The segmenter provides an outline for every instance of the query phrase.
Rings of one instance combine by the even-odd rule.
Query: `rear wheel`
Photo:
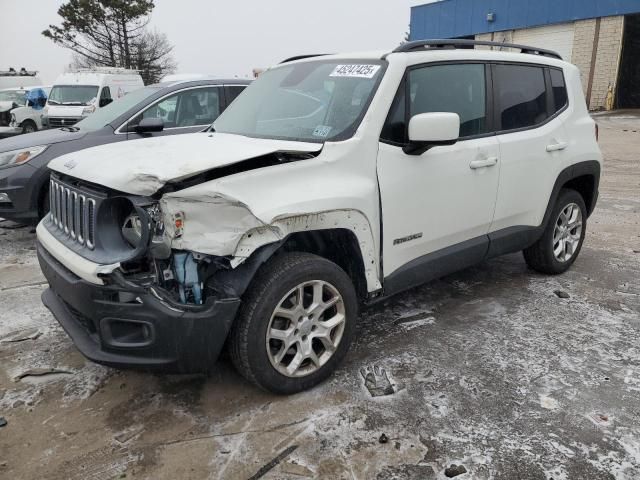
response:
[[[581,195],[574,190],[562,189],[548,223],[542,236],[535,244],[523,251],[524,257],[528,265],[535,270],[547,274],[559,274],[564,272],[573,264],[580,252],[585,237],[587,213],[585,204]]]
[[[304,253],[287,253],[273,259],[260,270],[244,299],[229,342],[232,361],[240,373],[253,383],[271,392],[282,394],[291,394],[313,387],[328,377],[344,358],[353,337],[357,315],[357,298],[352,282],[344,271],[335,264],[321,257]]]
[[[22,132],[23,134],[36,132],[37,131],[37,127],[35,123],[33,121],[29,120],[25,120],[22,124]]]

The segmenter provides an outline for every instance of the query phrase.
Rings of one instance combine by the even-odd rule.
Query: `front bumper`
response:
[[[10,202],[0,202],[0,217],[5,218],[19,222],[31,223],[35,223],[38,217],[37,202],[33,201],[34,192],[33,188],[37,181],[34,181],[38,170],[27,162],[23,164],[0,169],[0,193],[5,193],[9,198]]]
[[[240,303],[238,298],[219,300],[211,298],[202,306],[194,307],[172,304],[155,296],[150,290],[140,288],[135,291],[119,285],[96,285],[82,280],[57,261],[39,242],[37,248],[39,263],[51,287],[42,294],[42,300],[71,338],[82,354],[94,362],[115,367],[129,367],[182,373],[207,371],[211,368],[221,351]]]
[[[18,126],[4,126],[0,127],[0,138],[3,138],[20,134],[22,133],[22,128]]]

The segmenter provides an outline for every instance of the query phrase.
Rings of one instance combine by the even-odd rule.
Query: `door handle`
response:
[[[569,146],[567,142],[558,142],[558,143],[547,145],[546,150],[548,152],[560,151],[565,149]]]
[[[480,160],[475,160],[470,162],[469,167],[472,169],[476,169],[494,166],[496,165],[498,161],[498,157],[488,157],[488,158]]]

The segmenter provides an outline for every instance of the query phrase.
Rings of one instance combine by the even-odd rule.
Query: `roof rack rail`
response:
[[[494,47],[519,49],[521,53],[528,54],[532,54],[550,57],[562,60],[562,57],[557,52],[536,47],[517,44],[487,41],[459,39],[432,39],[430,40],[424,40],[408,42],[397,47],[392,53],[423,51],[427,49],[452,49],[473,46],[489,46]]]
[[[330,55],[325,53],[326,54],[311,54],[294,56],[286,59],[280,62],[280,64],[288,63],[291,62],[308,58]]]

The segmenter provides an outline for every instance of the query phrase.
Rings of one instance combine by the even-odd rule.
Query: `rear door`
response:
[[[460,63],[456,64],[429,64],[410,68],[393,104],[381,136],[377,166],[382,206],[383,228],[383,264],[385,275],[385,289],[394,289],[393,283],[404,283],[399,277],[412,277],[411,284],[420,283],[439,273],[427,264],[430,255],[450,247],[450,251],[465,252],[450,263],[454,270],[481,260],[486,252],[488,243],[486,235],[493,217],[499,174],[499,148],[492,131],[490,113],[491,96],[489,66],[482,63]],[[407,142],[407,126],[410,116],[429,112],[457,112],[461,119],[460,139],[455,145],[434,147],[421,155],[405,155],[402,146]],[[403,274],[411,270],[408,276]]]
[[[562,119],[567,106],[567,97],[562,70],[533,64],[497,64],[493,66],[495,113],[494,121],[497,126],[501,160],[500,181],[494,219],[491,228],[491,233],[510,227],[535,227],[541,224],[555,180],[567,161],[568,140]]]
[[[248,85],[229,85],[224,87],[226,96],[226,106],[230,105],[235,99]]]

